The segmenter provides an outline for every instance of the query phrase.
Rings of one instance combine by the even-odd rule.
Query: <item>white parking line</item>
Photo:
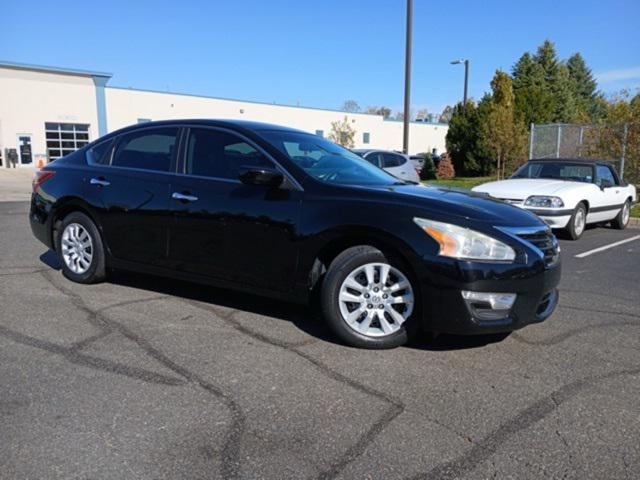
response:
[[[640,239],[640,235],[635,235],[637,236],[632,237],[601,247],[591,250],[575,255],[576,258],[583,258],[593,254],[627,243],[636,240]]]

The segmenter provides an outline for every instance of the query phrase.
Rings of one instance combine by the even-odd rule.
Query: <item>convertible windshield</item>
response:
[[[260,134],[306,172],[313,177],[324,182],[336,184],[367,185],[384,185],[403,184],[405,183],[368,162],[354,153],[319,136],[304,133],[281,131],[262,131]]]
[[[593,179],[593,166],[589,164],[564,162],[528,162],[515,172],[511,178],[518,179],[555,179],[559,180],[592,183]]]

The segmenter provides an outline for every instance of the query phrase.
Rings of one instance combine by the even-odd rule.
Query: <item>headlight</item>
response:
[[[526,199],[524,206],[552,208],[557,208],[564,207],[564,204],[561,198],[553,196],[531,196]]]
[[[414,218],[414,222],[420,227],[440,245],[439,255],[461,259],[491,261],[513,261],[515,257],[515,252],[511,247],[500,241],[484,234],[470,229],[450,224],[419,218]]]

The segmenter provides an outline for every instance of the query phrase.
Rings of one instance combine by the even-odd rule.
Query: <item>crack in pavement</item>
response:
[[[630,326],[640,326],[640,323],[629,321],[620,321],[616,322],[612,322],[605,324],[601,324],[589,325],[570,330],[547,339],[539,340],[532,340],[525,337],[520,333],[516,332],[512,333],[510,337],[517,341],[517,342],[533,346],[552,346],[563,342],[568,339],[581,333],[590,330],[604,329],[613,327]]]
[[[67,361],[81,366],[125,376],[150,383],[172,386],[181,385],[186,383],[181,379],[143,369],[85,354],[80,352],[75,347],[68,347],[29,336],[0,325],[0,336],[4,337],[17,343],[35,348],[64,357]]]
[[[614,315],[631,317],[640,319],[640,315],[634,313],[622,312],[607,310],[602,310],[590,308],[581,307],[568,305],[560,305],[560,308],[564,308],[572,310],[594,313],[610,314]]]
[[[240,466],[238,459],[240,451],[241,440],[245,429],[246,418],[235,399],[216,386],[171,359],[142,336],[136,334],[119,322],[107,317],[99,310],[93,310],[87,305],[82,297],[69,289],[56,283],[48,271],[41,275],[57,290],[69,298],[73,305],[79,309],[90,314],[87,320],[94,324],[100,324],[105,327],[120,334],[134,343],[150,357],[168,369],[201,388],[222,402],[231,413],[231,425],[227,432],[225,441],[220,454],[220,466],[221,474],[224,479],[236,478]],[[157,296],[150,299],[124,302],[104,308],[111,308],[125,304],[156,300]]]
[[[564,403],[578,395],[582,390],[606,380],[623,376],[634,376],[640,374],[640,367],[631,369],[615,371],[604,374],[584,378],[564,385],[549,395],[531,404],[479,441],[464,454],[449,461],[436,466],[427,472],[408,477],[406,479],[415,480],[429,479],[446,480],[461,477],[489,459],[513,436],[538,422],[553,412]]]
[[[564,288],[561,289],[561,293],[568,292],[573,293],[577,293],[589,296],[598,296],[603,297],[609,300],[613,298],[614,299],[633,302],[635,299],[608,294],[604,294],[600,292],[595,292],[587,290],[572,289]]]
[[[386,402],[390,405],[383,414],[361,435],[357,441],[342,454],[340,458],[328,468],[320,472],[317,478],[322,480],[336,477],[347,465],[365,452],[368,447],[385,428],[405,410],[405,405],[400,401],[386,394],[364,384],[358,382],[332,369],[306,352],[299,350],[301,346],[309,345],[309,342],[291,343],[272,338],[248,328],[235,318],[237,311],[222,312],[214,306],[197,301],[182,298],[181,300],[199,309],[211,312],[241,333],[262,342],[291,352],[309,362],[321,373],[331,379]]]
[[[38,269],[27,271],[20,272],[0,273],[0,277],[9,276],[29,275],[44,272],[50,270],[47,268],[41,268],[43,269]],[[13,267],[9,267],[11,268],[6,268],[9,269],[13,269]],[[18,268],[23,268],[21,267],[15,267]]]
[[[72,344],[72,347],[77,350],[81,350],[113,333],[113,329],[104,325],[99,326],[103,330],[95,335],[86,338]],[[166,294],[161,296],[157,296],[131,300],[119,302],[114,304],[108,305],[100,309],[91,312],[92,315],[97,315],[106,311],[106,310],[130,305],[138,303],[145,303],[160,299],[167,298]]]

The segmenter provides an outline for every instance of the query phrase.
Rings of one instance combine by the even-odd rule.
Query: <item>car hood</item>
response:
[[[495,226],[538,226],[545,225],[538,217],[527,211],[491,198],[485,194],[450,188],[412,185],[404,185],[396,187],[367,187],[368,190],[374,190],[381,193],[385,192],[392,195],[395,200],[410,204],[415,207],[422,210],[431,218],[441,217],[444,221],[455,216],[460,224],[466,224],[468,220],[485,223]]]
[[[531,195],[554,195],[568,188],[575,186],[577,182],[549,179],[509,179],[500,181],[486,183],[473,188],[473,192],[479,192],[486,193],[493,197],[507,199],[522,200]]]

